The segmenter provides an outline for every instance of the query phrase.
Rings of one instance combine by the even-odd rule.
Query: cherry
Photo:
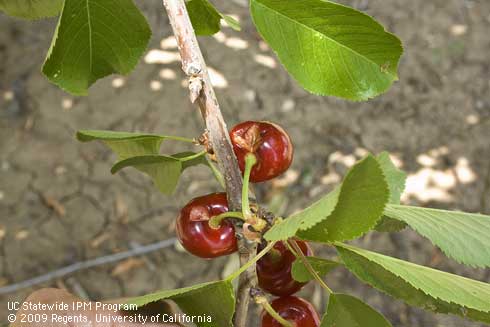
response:
[[[320,319],[318,314],[311,303],[303,299],[293,296],[288,296],[286,297],[281,297],[274,300],[271,304],[272,308],[283,318],[293,323],[294,327],[318,327],[320,324]],[[262,315],[262,327],[282,327],[281,324],[264,311]]]
[[[226,193],[213,193],[193,199],[185,206],[181,210],[176,223],[176,231],[178,239],[186,250],[195,255],[202,258],[213,258],[230,254],[237,251],[237,243],[234,226],[230,221],[226,220],[221,221],[220,226],[215,229],[209,226],[208,221],[212,217],[228,211],[228,206]]]
[[[256,268],[259,286],[265,291],[277,296],[285,296],[293,294],[299,291],[306,283],[302,283],[294,280],[291,274],[292,265],[296,258],[294,254],[290,251],[284,242],[277,242],[271,250],[257,262]],[[312,251],[308,243],[301,241],[296,241],[305,256],[312,256]],[[265,247],[262,245],[258,245],[258,251],[260,251]]]
[[[250,152],[256,155],[257,161],[251,172],[250,181],[255,183],[269,180],[282,174],[288,169],[292,161],[293,155],[293,146],[287,133],[279,126],[269,122],[246,121],[234,126],[230,133],[230,136],[235,154],[237,157],[240,169],[243,173],[245,166],[245,155]]]

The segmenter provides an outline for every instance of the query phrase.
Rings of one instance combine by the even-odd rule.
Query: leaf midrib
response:
[[[380,65],[379,65],[370,59],[351,48],[326,35],[321,32],[290,17],[264,4],[259,0],[255,0],[256,4],[268,9],[292,22],[318,34],[323,38],[327,39],[338,45],[340,47],[346,49],[351,52],[355,55],[362,58],[370,63],[375,65],[376,67],[380,67]],[[389,71],[389,75],[393,77],[397,77],[390,72]]]
[[[454,304],[466,307],[466,308],[489,313],[490,311],[481,307],[480,304],[475,305],[474,302],[470,305],[467,303],[455,302],[454,299],[443,299],[431,293],[428,293],[423,289],[414,285],[413,280],[405,278],[401,272],[390,269],[390,261],[383,261],[384,258],[391,259],[395,264],[399,263],[398,269],[403,270],[403,266],[407,266],[420,271],[425,272],[429,271],[429,274],[433,270],[441,274],[441,277],[450,277],[451,279],[455,278],[464,281],[468,281],[476,284],[480,284],[488,286],[488,284],[481,281],[472,279],[462,276],[452,274],[445,271],[435,269],[423,266],[375,252],[369,251],[367,252],[375,258],[381,258],[380,261],[374,260],[356,249],[356,247],[338,242],[336,242],[335,246],[339,246],[358,255],[376,265],[380,266],[386,271],[407,283],[416,290],[422,291],[425,295],[437,300],[440,300],[447,303],[454,303]],[[426,278],[427,274],[422,273]],[[473,292],[470,293],[474,296]],[[488,289],[484,290],[488,292]],[[478,297],[477,300],[481,300]],[[470,300],[473,302],[474,299]]]
[[[86,0],[87,16],[88,25],[89,43],[89,72],[91,76],[92,74],[92,69],[93,65],[92,58],[93,51],[92,46],[93,48],[92,39],[92,30],[90,12],[90,3],[89,5],[90,0]]]

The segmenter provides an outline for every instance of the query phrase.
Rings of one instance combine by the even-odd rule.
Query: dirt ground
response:
[[[410,175],[404,203],[490,214],[490,1],[435,0],[343,1],[361,8],[378,19],[404,40],[405,52],[400,69],[400,79],[387,94],[365,103],[355,103],[309,95],[291,79],[259,38],[241,1],[214,1],[224,12],[237,15],[244,27],[240,34],[226,27],[218,36],[201,39],[202,48],[213,73],[219,99],[229,126],[246,119],[275,121],[288,129],[297,149],[291,172],[278,183],[262,185],[258,190],[259,198],[286,213],[299,209],[330,190],[350,165],[367,151],[376,153],[387,150]],[[115,157],[99,143],[79,144],[73,137],[77,129],[103,129],[148,131],[192,137],[199,135],[203,125],[197,111],[190,105],[175,49],[168,40],[170,30],[159,1],[139,1],[154,31],[148,54],[129,77],[109,77],[97,83],[86,98],[73,98],[49,83],[39,72],[57,21],[24,22],[0,15],[0,285],[10,285],[70,264],[173,237],[173,225],[178,209],[194,196],[219,190],[206,168],[192,168],[184,176],[174,197],[166,197],[158,193],[149,180],[129,169],[115,176],[109,173]],[[143,257],[90,269],[35,287],[0,296],[0,321],[5,321],[8,301],[20,300],[40,286],[58,286],[92,299],[104,299],[142,294],[159,289],[168,289],[219,278],[229,258],[206,262],[183,253],[175,246]],[[327,277],[327,281],[334,290],[352,292],[383,312],[395,326],[417,326],[474,327],[483,325],[450,316],[436,315],[409,307],[361,284],[350,274],[341,269]],[[451,272],[490,282],[490,270],[466,268],[446,258],[427,241],[409,230],[394,234],[371,233],[357,243],[367,248]],[[325,299],[318,288],[310,285],[302,292],[323,311]],[[165,153],[177,152],[179,144],[168,142],[163,146]]]

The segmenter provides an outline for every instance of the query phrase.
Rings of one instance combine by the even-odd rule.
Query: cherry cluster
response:
[[[176,230],[178,238],[185,249],[196,256],[208,259],[226,255],[236,252],[238,248],[234,225],[232,219],[238,217],[246,221],[248,220],[239,213],[235,213],[237,217],[233,216],[228,207],[226,193],[214,193],[195,198],[182,208],[176,223]],[[243,174],[247,169],[247,156],[253,153],[254,159],[252,166],[247,175],[249,181],[255,183],[267,181],[284,173],[290,166],[293,156],[293,146],[287,133],[278,125],[268,122],[246,121],[235,126],[230,132],[230,137],[237,160]],[[312,305],[306,301],[292,295],[300,290],[306,284],[294,280],[291,273],[293,263],[297,255],[289,242],[278,242],[257,262],[256,267],[258,283],[262,290],[278,297],[269,306],[282,318],[296,327],[319,327],[319,317]],[[262,316],[262,327],[279,327],[283,325],[275,319],[265,310]],[[309,245],[305,242],[297,240],[292,240],[304,256],[312,256],[312,251]],[[257,223],[249,226],[243,225],[244,234],[248,227],[252,227],[260,236],[268,228],[262,224]],[[258,253],[264,249],[266,245],[264,241],[258,238]],[[222,217],[231,219],[216,219]],[[256,216],[256,211],[252,215]]]

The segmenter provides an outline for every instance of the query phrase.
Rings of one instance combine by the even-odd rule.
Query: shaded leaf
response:
[[[141,138],[154,138],[163,139],[167,136],[143,133],[127,132],[116,131],[106,130],[79,130],[76,135],[77,139],[82,142],[87,142],[97,140],[106,141],[129,140]]]
[[[189,152],[183,152],[175,154],[171,156],[180,160],[182,164],[182,171],[193,166],[196,166],[201,164],[207,166],[209,166],[208,159],[207,161],[206,153],[199,153],[191,152],[187,151]]]
[[[86,142],[97,140],[103,141],[108,146],[117,154],[120,160],[122,160],[136,156],[158,154],[162,141],[166,138],[165,136],[139,133],[135,133],[111,131],[87,130],[82,130],[77,132],[77,138],[79,141]]]
[[[336,246],[345,266],[361,280],[384,292],[413,306],[417,306],[427,310],[442,313],[450,313],[475,320],[490,323],[490,284],[484,283],[404,261],[344,244],[337,243]]]
[[[194,29],[197,35],[212,35],[216,33],[220,30],[220,25],[221,19],[224,19],[230,27],[237,30],[241,30],[240,29],[239,23],[231,17],[222,14],[207,0],[191,0],[186,2],[186,6]]]
[[[335,293],[330,295],[327,311],[322,320],[320,327],[392,327],[391,323],[387,321],[384,316],[359,299],[349,295]]]
[[[90,0],[65,0],[60,19],[49,51],[43,68],[43,72],[49,80],[63,89],[75,95],[86,95],[90,86],[99,79],[113,73],[128,74],[135,66],[146,49],[151,35],[151,31],[145,18],[131,0],[108,0],[104,1]]]
[[[206,0],[191,0],[186,2],[186,6],[194,29],[197,35],[212,35],[218,32],[220,29],[221,14],[219,13],[213,5]]]
[[[416,207],[396,205],[389,205],[385,210],[385,215],[399,221],[407,224],[416,231],[428,239],[437,246],[449,257],[461,263],[475,267],[490,267],[490,216],[485,215]]]
[[[351,100],[366,100],[385,92],[397,78],[398,63],[402,52],[401,41],[395,36],[385,31],[383,27],[369,16],[354,9],[328,1],[320,0],[251,0],[251,14],[258,31],[275,52],[289,73],[307,90],[316,94],[336,96]]]
[[[402,230],[408,226],[405,222],[390,218],[386,216],[383,216],[374,229],[379,232],[398,232]]]
[[[398,169],[391,160],[388,152],[383,152],[376,157],[384,174],[390,190],[390,196],[389,203],[396,204],[400,204],[400,198],[405,188],[405,184],[407,175],[404,171]]]
[[[138,156],[132,157],[119,161],[112,167],[111,172],[114,174],[120,170],[127,167],[133,167],[149,175],[152,179],[154,183],[161,192],[165,194],[172,194],[176,187],[182,170],[182,164],[180,160],[172,157],[159,155],[146,155],[142,156]]]
[[[314,270],[317,272],[319,276],[323,276],[327,274],[341,264],[337,262],[316,257],[306,257],[306,258]],[[292,266],[291,274],[293,278],[297,281],[302,282],[307,282],[316,278],[308,271],[303,262],[301,258],[297,258],[294,262]]]
[[[20,18],[27,19],[37,19],[55,16],[59,14],[62,8],[63,4],[63,0],[0,0],[0,11],[4,12],[8,15]]]
[[[192,316],[209,317],[212,321],[196,322],[197,327],[215,327],[217,326],[230,327],[235,308],[235,301],[233,288],[230,281],[218,281],[216,282],[211,282],[174,290],[166,290],[128,300],[127,304],[134,304],[140,307],[156,301],[168,299],[174,301],[185,314]]]
[[[77,139],[83,142],[98,140],[103,142],[118,154],[119,160],[110,170],[113,174],[126,167],[133,167],[145,173],[151,177],[154,183],[163,194],[172,194],[177,185],[180,175],[186,168],[201,164],[208,165],[205,152],[196,153],[192,152],[184,152],[175,154],[171,156],[160,155],[159,151],[162,141],[166,139],[178,140],[188,142],[192,140],[179,137],[139,133],[134,133],[110,131],[90,130],[77,131]]]

